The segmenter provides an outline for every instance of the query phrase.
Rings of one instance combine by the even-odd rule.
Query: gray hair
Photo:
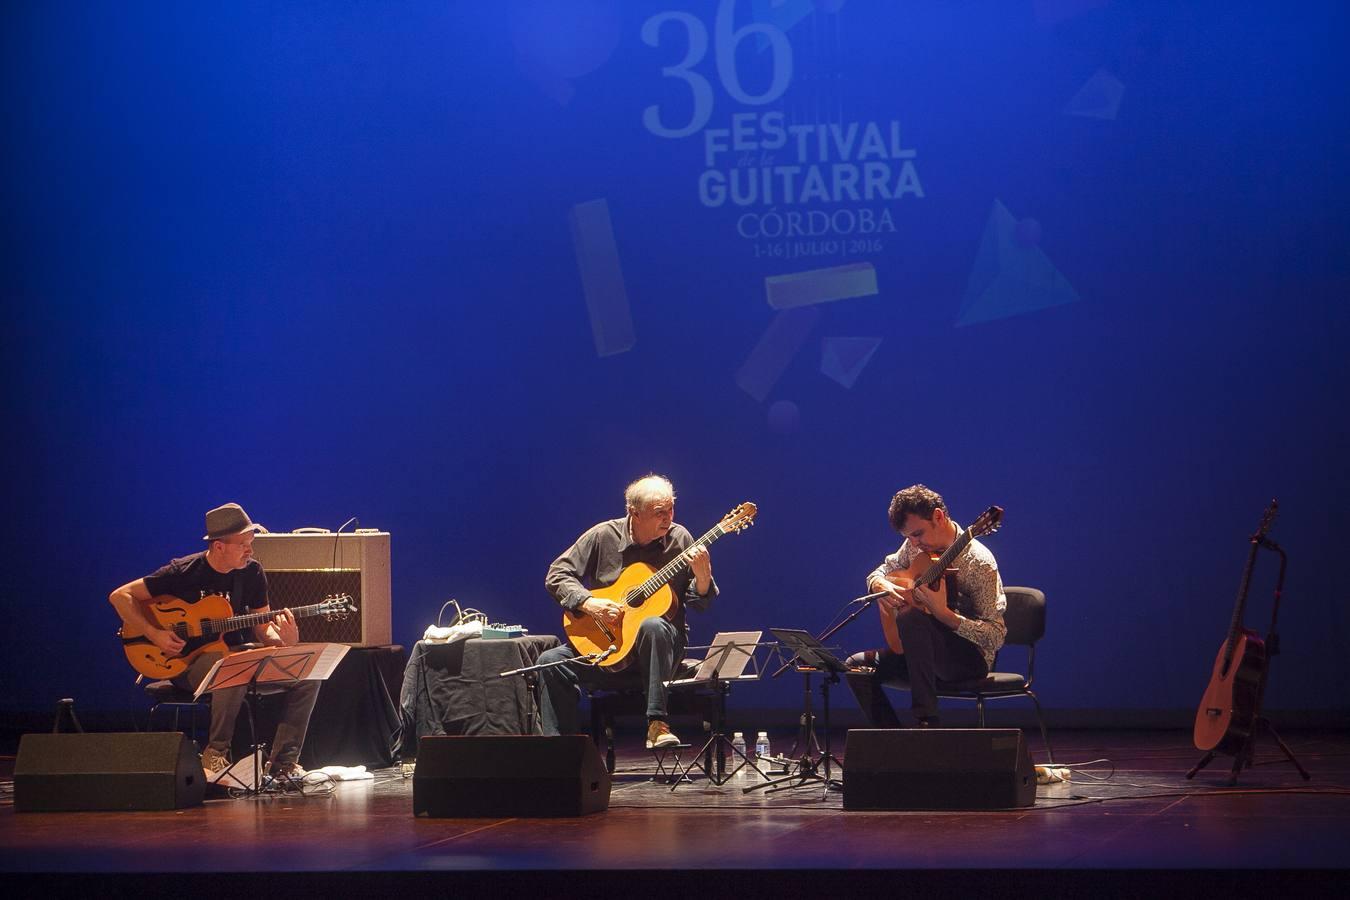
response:
[[[629,510],[641,510],[649,504],[666,499],[673,501],[675,497],[672,483],[667,478],[653,473],[642,477],[629,484],[625,490],[624,495],[626,506]]]

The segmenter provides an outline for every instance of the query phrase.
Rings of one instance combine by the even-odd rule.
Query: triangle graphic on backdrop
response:
[[[1100,69],[1090,77],[1062,110],[1066,114],[1110,120],[1116,119],[1125,88],[1122,82],[1104,69]]]
[[[847,388],[851,388],[878,348],[882,338],[868,337],[838,337],[825,339],[822,346],[821,373]]]
[[[970,276],[957,322],[958,326],[999,319],[1079,301],[1079,295],[1039,248],[1019,242],[1016,235],[1017,222],[1004,205],[996,199],[991,210]]]

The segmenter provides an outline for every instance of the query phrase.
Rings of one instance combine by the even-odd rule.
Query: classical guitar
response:
[[[954,540],[943,554],[917,557],[907,569],[894,571],[886,576],[887,580],[904,590],[909,590],[921,586],[935,596],[941,604],[950,606],[948,584],[945,576],[956,558],[966,547],[972,539],[996,532],[1001,525],[1004,510],[997,506],[991,506]],[[888,647],[895,653],[902,653],[902,646],[894,616],[888,614],[884,607],[878,604],[883,629]]]
[[[592,596],[613,601],[625,607],[619,622],[611,624],[601,622],[586,613],[567,611],[563,617],[564,630],[573,647],[581,654],[602,654],[612,646],[617,650],[599,662],[600,666],[617,670],[631,661],[629,655],[643,620],[666,615],[675,600],[669,582],[689,567],[688,553],[695,547],[706,547],[722,536],[740,531],[753,524],[757,509],[755,503],[745,502],[731,511],[718,524],[658,571],[643,563],[635,563],[624,569],[615,583],[592,591]]]
[[[230,601],[221,595],[208,595],[193,603],[170,595],[151,599],[142,609],[148,619],[182,639],[186,644],[177,656],[167,656],[142,633],[124,624],[119,633],[128,662],[141,674],[156,679],[172,678],[182,673],[203,653],[229,653],[223,636],[230,632],[258,625],[271,620],[282,613],[281,609],[235,616]],[[319,603],[290,609],[295,618],[321,616],[330,620],[340,619],[357,611],[351,597],[346,594],[331,596]]]
[[[1261,683],[1265,673],[1267,660],[1264,642],[1255,631],[1243,626],[1246,599],[1258,548],[1273,524],[1278,504],[1272,499],[1251,539],[1251,549],[1243,573],[1227,636],[1218,653],[1209,683],[1198,708],[1193,731],[1194,745],[1201,750],[1235,753],[1244,745],[1255,723]]]

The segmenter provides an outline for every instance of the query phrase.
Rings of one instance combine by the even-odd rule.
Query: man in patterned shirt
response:
[[[869,593],[885,592],[878,602],[881,615],[894,621],[900,646],[856,653],[847,661],[854,670],[846,679],[872,727],[900,727],[900,722],[881,688],[886,682],[908,683],[914,716],[919,727],[938,726],[937,680],[954,681],[983,678],[990,670],[1007,633],[1002,616],[1007,603],[994,555],[977,540],[972,540],[952,562],[955,573],[955,602],[951,608],[930,591],[920,587],[906,589],[891,582],[885,576],[908,569],[915,561],[944,552],[961,534],[961,527],[949,517],[943,497],[920,483],[896,492],[889,506],[889,523],[906,538],[896,553],[890,554],[867,578]]]

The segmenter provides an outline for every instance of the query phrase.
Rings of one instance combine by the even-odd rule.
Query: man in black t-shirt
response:
[[[176,655],[184,648],[184,641],[148,618],[144,609],[152,598],[170,595],[192,604],[211,594],[229,599],[235,615],[269,612],[266,577],[260,563],[252,558],[255,533],[263,528],[253,523],[239,505],[231,502],[206,513],[207,550],[173,560],[152,574],[121,586],[108,597],[126,626],[142,634],[169,658]],[[268,768],[274,776],[300,777],[304,774],[297,763],[319,687],[318,681],[302,681],[287,690],[283,715],[272,744]],[[227,768],[236,719],[248,689],[240,687],[212,691],[210,734],[202,758],[203,768],[210,774]],[[299,642],[297,622],[290,611],[285,609],[268,622],[223,636],[229,647],[249,642],[286,646]],[[194,692],[220,655],[203,652],[174,683]]]

